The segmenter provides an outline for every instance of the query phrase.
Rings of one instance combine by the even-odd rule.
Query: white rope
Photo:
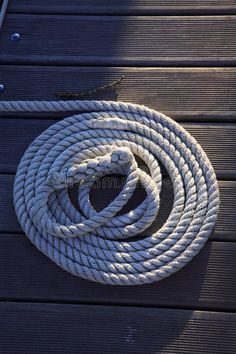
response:
[[[181,268],[195,256],[203,246],[211,233],[215,223],[219,202],[218,187],[214,171],[205,153],[195,140],[179,124],[162,114],[140,105],[119,102],[95,101],[27,101],[5,102],[1,101],[0,111],[76,111],[81,113],[69,117],[53,125],[34,140],[25,153],[18,167],[14,185],[14,200],[17,216],[24,231],[31,241],[45,254],[65,270],[82,277],[103,283],[123,285],[150,283],[166,277]],[[90,203],[89,192],[95,180],[105,175],[118,172],[127,175],[122,191],[111,203],[100,212],[96,212]],[[173,183],[174,201],[170,216],[161,229],[141,240],[128,240],[132,236],[137,235],[151,225],[158,213],[162,178],[158,160],[165,166]],[[123,215],[117,214],[127,202],[135,189],[139,180],[146,190],[146,199],[134,210]],[[68,186],[79,182],[78,199],[81,211],[76,210],[71,203],[67,193]],[[149,168],[149,173],[144,172],[138,167],[134,156],[139,156]]]
[[[0,30],[1,30],[3,23],[6,12],[8,6],[9,0],[3,0],[2,6],[0,12]]]

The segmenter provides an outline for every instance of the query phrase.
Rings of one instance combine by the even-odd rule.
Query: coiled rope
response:
[[[62,268],[78,276],[103,283],[119,285],[129,285],[149,283],[165,278],[181,268],[195,256],[203,246],[211,233],[216,220],[219,201],[218,187],[214,171],[206,155],[195,139],[178,124],[163,114],[139,105],[119,102],[97,101],[19,101],[5,102],[1,101],[0,111],[25,111],[40,112],[77,111],[77,114],[60,121],[50,127],[34,140],[25,153],[18,167],[14,185],[14,200],[16,212],[21,226],[33,244]],[[162,178],[158,160],[162,162],[168,172],[173,184],[174,196],[173,208],[167,220],[160,230],[142,240],[128,240],[132,236],[138,234],[147,228],[158,215]],[[98,213],[90,203],[89,193],[94,181],[105,175],[118,172],[124,174],[126,178],[122,191],[109,205]],[[134,210],[122,215],[116,215],[127,202],[135,189],[139,180],[146,190],[146,199]],[[81,211],[75,210],[68,196],[67,187],[79,183],[78,199]],[[138,167],[134,156],[140,157],[147,165],[150,173],[146,173]]]

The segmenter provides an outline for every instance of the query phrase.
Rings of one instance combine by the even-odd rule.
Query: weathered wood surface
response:
[[[39,0],[30,2],[26,0],[11,0],[9,7],[9,12],[27,13],[64,14],[102,14],[100,15],[109,14],[149,14],[153,15],[166,14],[230,14],[236,13],[236,5],[234,0],[134,0],[85,0],[66,0],[68,1],[60,0]]]
[[[74,93],[81,93],[105,85],[109,84],[123,76],[124,78],[121,84],[117,86],[115,91],[107,90],[98,92],[94,95],[87,95],[82,98],[128,101],[143,104],[168,114],[177,120],[200,121],[206,120],[211,121],[236,121],[236,68],[230,68],[123,68],[101,67],[61,67],[39,66],[9,66],[1,65],[0,70],[1,83],[5,84],[5,90],[1,95],[1,99],[10,100],[33,99],[56,99],[56,93],[63,91]],[[37,115],[41,119],[43,115]]]
[[[236,177],[236,124],[224,124],[216,123],[212,124],[204,123],[184,123],[183,127],[187,129],[197,140],[202,146],[205,151],[208,155],[215,169],[218,179],[232,179]],[[5,118],[0,119],[0,173],[15,173],[21,157],[28,146],[33,140],[36,137],[49,126],[56,121],[50,120],[29,119],[17,118],[13,119]]]
[[[6,16],[1,33],[0,42],[0,63],[34,64],[41,63],[45,64],[116,65],[141,65],[145,66],[170,65],[209,65],[236,65],[236,16],[182,16],[177,17],[159,16],[80,16],[11,14]],[[16,42],[11,41],[10,37],[13,32],[21,32],[21,39]]]
[[[0,323],[2,352],[6,354],[19,353],[19,354],[32,353],[42,354],[46,352],[55,354],[64,353],[71,354],[78,353],[82,354],[93,353],[116,354],[125,353],[129,354],[158,353],[185,353],[234,354],[236,350],[235,334],[236,326],[236,314],[195,311],[185,311],[149,308],[132,308],[100,306],[73,305],[18,303],[2,303],[0,307],[1,314]]]
[[[200,143],[208,155],[215,169],[219,182],[221,201],[219,215],[214,232],[201,252],[183,269],[166,279],[150,285],[127,287],[106,286],[75,277],[61,269],[35,248],[22,232],[15,215],[12,197],[14,175],[21,156],[32,140],[50,125],[68,114],[0,114],[0,334],[0,353],[8,354],[17,353],[120,353],[195,353],[224,354],[236,352],[235,332],[236,328],[236,218],[236,75],[236,4],[234,0],[113,0],[63,0],[39,1],[11,0],[0,36],[0,84],[5,84],[5,90],[0,94],[0,99],[54,99],[57,92],[64,91],[79,93],[105,85],[124,76],[122,84],[114,91],[105,91],[83,98],[131,101],[146,105],[163,112],[179,121]],[[172,191],[167,179],[162,194],[161,214],[151,229],[159,228],[168,216],[172,203]],[[93,190],[91,197],[92,204],[98,209],[103,208],[118,191]],[[138,189],[130,205],[136,205],[143,196]],[[10,41],[13,32],[18,32],[22,35],[18,42]],[[76,197],[71,193],[73,203]]]

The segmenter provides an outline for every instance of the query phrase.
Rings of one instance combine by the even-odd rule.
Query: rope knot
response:
[[[55,172],[49,175],[45,182],[40,188],[35,198],[34,209],[35,207],[35,220],[41,229],[58,237],[76,237],[86,235],[91,232],[93,232],[101,237],[113,239],[117,239],[130,237],[146,229],[154,220],[157,215],[159,208],[159,188],[147,173],[138,168],[137,163],[131,150],[127,147],[117,147],[113,146],[108,153],[87,159],[83,159],[80,163],[74,164],[60,173]],[[84,216],[79,218],[79,222],[71,224],[61,224],[55,221],[51,216],[51,212],[49,207],[50,197],[56,190],[63,190],[77,183],[79,184],[79,204]],[[100,212],[96,212],[92,206],[89,199],[89,193],[94,182],[99,178],[118,171],[126,175],[126,180],[122,190],[118,196],[105,208]],[[129,213],[129,221],[125,228],[123,222],[120,225],[113,221],[114,216],[121,210],[128,201],[136,188],[139,180],[146,191],[147,197],[145,201],[136,209],[136,213],[132,212]],[[116,226],[116,229],[110,233],[110,230]],[[128,224],[133,218],[133,223]]]
[[[60,172],[56,171],[50,174],[49,175],[46,180],[45,185],[50,186],[56,189],[61,189],[72,186],[72,185],[81,181],[87,181],[89,178],[103,175],[106,173],[110,173],[114,170],[119,170],[120,167],[125,165],[129,163],[133,164],[133,168],[138,168],[133,154],[128,147],[113,147],[111,152],[104,155],[100,155],[93,158],[82,160],[80,163],[74,164],[67,169],[65,169]]]
[[[123,164],[125,164],[129,162],[134,161],[134,156],[129,148],[125,147],[119,147],[121,148],[116,148],[112,151],[111,156],[111,160],[112,162],[116,162],[122,165]]]

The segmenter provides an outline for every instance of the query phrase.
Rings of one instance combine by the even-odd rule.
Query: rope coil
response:
[[[120,102],[96,101],[1,101],[0,111],[39,111],[75,111],[79,112],[51,126],[32,142],[22,158],[17,171],[14,186],[14,203],[18,219],[24,231],[33,244],[46,255],[64,269],[78,276],[103,283],[117,285],[130,285],[152,283],[168,276],[181,268],[193,258],[203,246],[211,233],[215,224],[219,203],[218,187],[214,171],[206,155],[196,140],[178,124],[163,114],[139,105]],[[137,235],[151,225],[157,216],[160,204],[160,193],[162,186],[162,177],[158,160],[164,165],[173,183],[174,197],[173,208],[167,220],[160,230],[142,240],[130,241],[129,237]],[[89,194],[94,182],[100,177],[117,172],[127,176],[123,188],[117,197],[101,211],[97,212],[91,204]],[[139,181],[146,190],[146,198],[136,209],[122,215],[117,215],[132,195]],[[67,188],[75,183],[79,184],[78,200],[81,211],[76,210],[68,197]],[[138,167],[135,156],[140,157],[148,167],[149,174]]]

